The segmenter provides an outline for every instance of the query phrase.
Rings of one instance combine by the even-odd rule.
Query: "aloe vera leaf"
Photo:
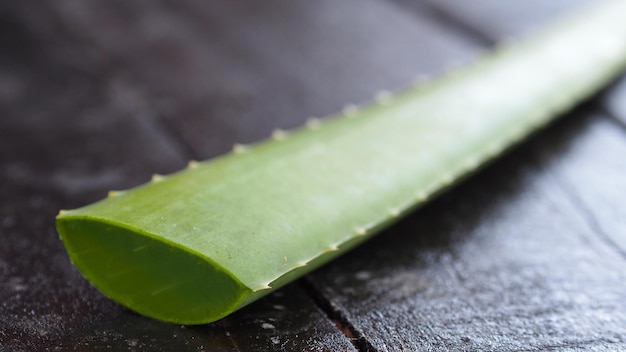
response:
[[[57,218],[57,228],[72,261],[89,281],[110,298],[139,313],[169,322],[195,324],[215,321],[261,297],[345,252],[471,172],[607,83],[626,66],[626,20],[626,1],[602,1],[524,41],[504,47],[470,66],[393,96],[383,95],[366,108],[348,107],[338,118],[310,121],[305,128],[291,132],[277,131],[271,140],[251,146],[235,146],[233,153],[206,162],[190,164],[189,168],[169,176],[155,176],[152,182],[128,191],[112,192],[107,199],[76,210],[62,211]]]

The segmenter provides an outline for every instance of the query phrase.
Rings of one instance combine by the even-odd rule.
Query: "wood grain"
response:
[[[360,104],[371,100],[379,90],[397,90],[407,87],[420,75],[441,73],[450,64],[469,60],[479,52],[476,46],[455,39],[446,28],[419,14],[410,14],[382,1],[322,1],[310,2],[268,1],[262,6],[229,2],[180,1],[174,5],[170,2],[106,2],[99,6],[74,0],[63,0],[57,11],[74,29],[127,70],[172,130],[190,149],[195,157],[202,159],[229,151],[234,143],[248,143],[267,138],[275,128],[287,129],[302,126],[309,117],[320,117],[340,111],[345,104]],[[68,12],[64,6],[77,9]]]
[[[624,348],[624,314],[623,241],[625,237],[619,203],[624,190],[622,164],[624,136],[619,126],[597,115],[569,116],[574,122],[561,122],[540,137],[451,194],[390,231],[389,238],[380,239],[312,276],[311,283],[335,313],[375,350],[618,350]],[[560,11],[532,6],[518,10],[500,2],[490,2],[472,12],[468,3],[436,2],[447,14],[441,17],[456,21],[454,28],[472,27],[480,35],[476,41],[487,44],[530,31]],[[619,102],[619,94],[612,100],[614,112]],[[477,17],[495,20],[481,23]]]
[[[603,97],[602,101],[599,103],[603,108],[610,116],[616,118],[626,129],[626,76],[619,81],[614,84],[606,93]]]
[[[558,0],[547,2],[539,0],[530,0],[522,2],[505,2],[497,0],[478,0],[470,2],[464,2],[452,0],[392,0],[407,3],[415,2],[428,5],[437,10],[442,11],[449,21],[458,26],[469,28],[484,39],[494,43],[517,38],[523,35],[528,35],[550,21],[558,18],[587,4],[591,4],[593,0]]]
[[[576,204],[587,223],[598,237],[626,259],[626,211],[622,205],[622,195],[626,193],[626,131],[623,126],[611,119],[597,116],[583,120],[580,128],[586,131],[577,136],[571,136],[572,132],[554,135],[562,140],[559,150],[559,159],[554,168],[553,174],[557,179],[558,185],[569,195],[571,202]],[[544,148],[540,143],[537,148]]]
[[[34,17],[27,5],[6,6],[0,4],[0,22],[8,35],[0,38],[1,46],[10,50],[0,50],[0,195],[0,239],[0,351],[80,350],[221,351],[264,350],[353,351],[353,345],[299,287],[285,288],[279,296],[273,296],[216,324],[194,328],[162,323],[138,316],[113,303],[90,286],[70,263],[54,229],[54,217],[59,209],[78,206],[105,197],[108,190],[131,187],[146,181],[152,172],[169,173],[184,167],[189,157],[159,124],[154,110],[120,69],[98,54],[91,56],[93,48],[65,32],[50,14],[40,10]]]
[[[601,119],[584,124],[574,117],[570,121],[559,124],[459,187],[347,256],[316,272],[310,279],[312,284],[377,351],[426,350],[446,351],[483,350],[511,351],[516,350],[621,349],[626,347],[626,320],[624,284],[624,258],[602,239],[556,176],[562,163],[570,164],[572,156],[564,155],[563,149],[582,148],[589,143],[607,146],[615,141],[606,140],[607,135],[621,132]],[[556,128],[569,130],[563,136]]]
[[[69,263],[52,224],[59,208],[71,208],[102,198],[109,189],[127,188],[147,181],[152,173],[168,173],[183,167],[188,158],[207,158],[228,151],[233,143],[257,141],[269,135],[272,129],[298,127],[310,116],[324,116],[339,110],[343,104],[368,102],[378,89],[397,90],[407,86],[420,74],[437,74],[484,51],[487,46],[529,31],[586,0],[505,2],[494,0],[467,2],[418,0],[317,2],[273,0],[265,3],[178,1],[6,1],[0,7],[0,239],[0,351],[60,350],[329,351],[497,350],[502,351],[549,350],[569,351],[626,349],[624,188],[626,140],[623,127],[605,113],[626,122],[622,84],[578,110],[454,190],[365,245],[307,278],[217,323],[193,328],[160,323],[125,311],[92,289]]]

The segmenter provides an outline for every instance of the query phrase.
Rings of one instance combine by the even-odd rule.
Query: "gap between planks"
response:
[[[606,116],[611,121],[622,131],[624,132],[626,139],[626,119],[620,118],[618,113],[617,115],[614,111],[607,106],[607,102],[605,100],[601,100],[598,102],[594,101],[592,105],[593,111],[597,112],[598,114]],[[607,95],[609,90],[613,89],[613,85],[600,94],[603,96]],[[619,82],[620,78],[618,78],[614,83]],[[626,78],[626,73],[623,77],[621,78]],[[623,98],[626,99],[626,96]]]
[[[330,299],[326,298],[322,292],[316,288],[314,284],[306,277],[305,277],[298,282],[303,289],[303,290],[315,304],[325,315],[330,320],[331,320],[338,329],[353,345],[357,351],[362,352],[378,352],[374,347],[363,335],[332,302]]]
[[[394,3],[395,5],[409,10],[411,14],[417,12],[421,12],[429,17],[435,23],[448,30],[462,41],[469,42],[481,48],[493,48],[501,42],[497,39],[479,29],[473,27],[454,14],[429,1],[401,0],[386,0],[387,2]]]
[[[396,5],[409,9],[411,13],[423,11],[436,23],[450,30],[452,34],[462,41],[469,42],[483,48],[491,49],[506,41],[498,39],[497,37],[478,29],[452,13],[430,1],[416,3],[409,0],[386,0]],[[328,299],[306,277],[300,281],[305,291],[315,303],[338,328],[353,344],[358,351],[376,351],[372,344],[362,335],[339,309]],[[590,230],[598,236],[602,242],[626,260],[626,252],[613,241],[608,234],[603,231],[596,218],[582,199],[576,195],[574,190],[566,183],[559,186],[580,216],[584,222],[588,224]],[[606,90],[577,105],[579,106],[591,102],[593,109],[587,113],[592,114],[596,112],[606,116],[624,132],[626,137],[626,124],[608,111],[604,103],[597,104],[598,96],[606,95]],[[554,177],[562,181],[562,177],[553,174]]]
[[[570,180],[553,171],[549,171],[552,176],[559,181],[554,183],[561,189],[573,207],[580,215],[582,220],[589,226],[590,230],[598,236],[600,240],[604,244],[626,261],[626,249],[623,248],[602,228],[601,223],[597,218],[595,214],[584,200],[572,185]],[[589,116],[582,116],[588,118],[594,118],[594,115],[597,115],[596,119],[604,119],[623,135],[625,141],[626,139],[626,126],[617,118],[612,116],[605,108],[594,103],[590,105],[591,109],[582,113]]]

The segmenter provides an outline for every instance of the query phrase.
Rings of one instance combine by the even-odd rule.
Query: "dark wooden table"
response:
[[[524,34],[586,1],[417,0],[221,1],[163,1],[5,0],[0,3],[0,351],[89,350],[210,351],[443,351],[626,350],[626,82],[611,87],[459,186],[351,253],[272,295],[216,323],[203,326],[177,326],[134,315],[94,290],[69,262],[54,227],[54,217],[60,208],[73,208],[100,199],[111,189],[123,189],[146,182],[152,173],[169,173],[183,168],[188,159],[205,159],[228,151],[235,142],[247,143],[266,138],[274,128],[300,127],[308,117],[329,115],[345,104],[366,102],[380,89],[396,91],[408,86],[417,75],[435,75],[484,53],[499,42]]]

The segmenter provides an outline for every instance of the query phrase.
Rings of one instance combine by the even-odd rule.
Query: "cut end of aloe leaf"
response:
[[[60,214],[57,218],[57,226],[60,236],[66,247],[71,261],[94,286],[107,296],[135,312],[164,321],[180,324],[202,324],[217,320],[236,310],[252,291],[243,285],[229,273],[208,259],[197,253],[136,229],[102,219],[83,216],[76,216]]]
[[[536,36],[511,47],[505,47],[466,68],[423,86],[392,96],[382,92],[373,105],[362,107],[348,105],[339,117],[325,121],[311,119],[304,129],[291,132],[276,130],[270,140],[252,146],[235,145],[233,153],[205,162],[191,163],[187,169],[170,176],[155,175],[149,184],[122,192],[112,192],[107,199],[76,210],[62,212],[57,219],[58,230],[71,259],[87,279],[107,296],[142,315],[174,323],[197,324],[215,321],[307,273],[372,236],[407,213],[476,170],[605,85],[626,68],[626,34],[626,0],[599,2],[590,10],[559,23]]]

